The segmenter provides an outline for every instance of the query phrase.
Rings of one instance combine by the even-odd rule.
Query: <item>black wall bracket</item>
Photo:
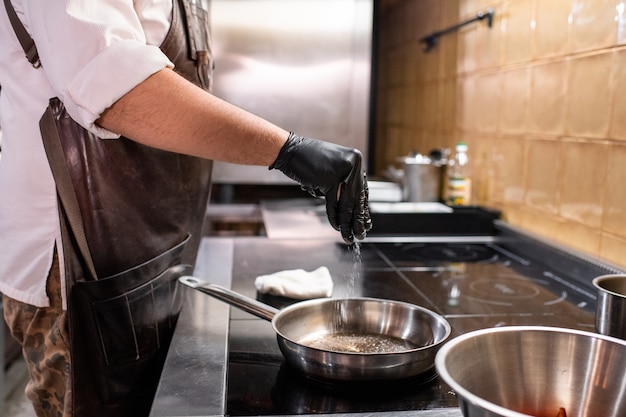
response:
[[[421,42],[425,43],[424,52],[428,52],[436,46],[438,42],[438,38],[443,35],[450,33],[459,29],[464,26],[478,21],[487,20],[487,25],[491,28],[493,24],[493,17],[496,11],[492,8],[490,8],[485,11],[478,12],[475,17],[467,20],[445,29],[435,32],[420,39],[420,43]]]

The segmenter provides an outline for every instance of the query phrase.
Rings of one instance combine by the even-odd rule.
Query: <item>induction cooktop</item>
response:
[[[453,328],[452,337],[482,328],[516,325],[535,325],[563,327],[594,331],[595,294],[590,281],[597,275],[615,272],[611,267],[518,233],[502,224],[491,239],[456,239],[415,242],[362,242],[358,248],[339,245],[329,248],[313,245],[301,252],[302,262],[327,261],[332,274],[344,278],[335,280],[334,297],[373,297],[404,301],[422,306],[444,316]],[[406,411],[457,407],[456,396],[433,370],[409,379],[380,382],[340,382],[320,380],[291,369],[285,362],[276,342],[276,336],[270,323],[232,308],[230,321],[227,402],[228,415],[286,415]],[[233,289],[244,293],[253,287],[254,269],[242,263],[233,269]],[[250,294],[264,302],[280,309],[296,300],[257,294]],[[271,263],[272,257],[281,257],[280,251],[269,247],[263,255]]]

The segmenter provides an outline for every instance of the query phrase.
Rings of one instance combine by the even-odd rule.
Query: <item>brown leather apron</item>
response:
[[[71,349],[72,409],[75,417],[124,416],[144,416],[148,414],[181,305],[176,279],[182,274],[189,273],[194,263],[201,236],[202,224],[210,191],[211,161],[154,149],[123,138],[116,140],[99,139],[72,120],[59,100],[54,98],[50,104],[40,123],[46,149],[58,190],[66,280]],[[207,12],[194,0],[174,0],[171,28],[160,49],[175,63],[175,70],[206,90],[210,89],[212,63],[210,56]],[[73,194],[59,185],[70,182]]]

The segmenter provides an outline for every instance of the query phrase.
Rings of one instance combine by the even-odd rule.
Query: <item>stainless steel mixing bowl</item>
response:
[[[465,334],[449,341],[438,352],[435,363],[439,375],[456,393],[464,417],[557,417],[560,408],[564,408],[568,417],[617,417],[626,415],[626,341],[594,333],[562,328],[531,326],[513,326],[480,330]]]

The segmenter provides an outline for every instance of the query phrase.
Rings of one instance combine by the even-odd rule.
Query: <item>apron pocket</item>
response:
[[[92,306],[93,314],[101,344],[103,357],[106,366],[110,367],[132,362],[153,354],[169,341],[169,336],[175,324],[175,314],[179,311],[176,290],[176,278],[182,274],[177,273],[177,267],[167,270],[143,285],[116,297],[100,301],[93,301]]]
[[[87,282],[76,282],[72,289],[72,309],[84,332],[82,345],[88,348],[80,354],[88,356],[93,379],[97,380],[101,399],[106,403],[127,396],[130,391],[143,391],[146,387],[145,381],[153,380],[158,381],[160,366],[165,357],[182,303],[177,280],[180,276],[190,273],[191,266],[180,264],[183,250],[190,237],[171,249],[143,264],[109,278]]]

